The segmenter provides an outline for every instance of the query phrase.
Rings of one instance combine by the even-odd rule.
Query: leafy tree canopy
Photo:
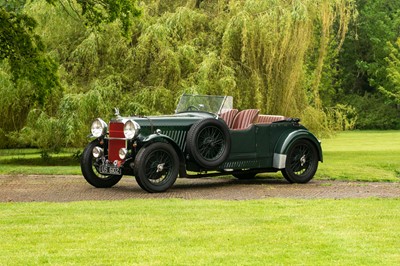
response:
[[[16,85],[20,80],[25,79],[32,83],[35,86],[36,90],[33,100],[43,105],[47,96],[54,90],[61,87],[59,77],[57,73],[58,69],[57,65],[46,52],[46,49],[41,39],[35,32],[37,24],[36,20],[22,12],[27,0],[2,0],[0,7],[0,62],[5,62],[10,66],[10,70],[12,74],[12,79]],[[78,0],[77,2],[81,8],[80,14],[74,9],[78,15],[81,14],[86,20],[87,25],[98,28],[104,23],[109,23],[119,19],[124,33],[127,34],[131,25],[131,18],[140,14],[139,10],[134,5],[134,1],[128,0],[102,0],[98,1]],[[66,3],[73,7],[72,0],[46,0],[49,4]]]
[[[234,96],[236,108],[259,108],[264,113],[300,117],[305,125],[314,131],[349,129],[361,124],[363,129],[382,122],[382,117],[361,116],[367,103],[398,103],[400,46],[396,41],[398,37],[400,4],[383,0],[219,0],[212,1],[194,0],[140,0],[141,17],[137,20],[138,10],[130,0],[56,0],[6,1],[0,0],[2,15],[9,26],[2,29],[2,37],[17,30],[20,40],[16,43],[5,37],[1,43],[0,72],[0,92],[22,105],[16,108],[0,98],[0,111],[13,119],[6,120],[24,122],[4,124],[3,128],[21,131],[36,146],[83,145],[86,141],[87,126],[94,117],[101,116],[106,120],[112,116],[111,107],[119,107],[124,115],[170,113],[174,111],[175,101],[183,92],[192,93],[227,94]],[[25,99],[33,99],[37,102],[44,102],[43,106],[32,106]],[[40,66],[39,59],[44,63],[34,75],[33,66]],[[389,105],[374,110],[395,110]],[[394,127],[395,122],[385,123],[384,128]],[[23,59],[27,61],[37,58],[33,63],[18,63]],[[61,143],[52,143],[56,133]],[[356,124],[357,116],[366,120]],[[17,119],[28,115],[27,121]],[[397,121],[395,114],[390,121]],[[45,136],[41,133],[56,132]],[[17,62],[13,71],[13,60]],[[55,75],[39,76],[44,73]],[[62,86],[64,90],[54,89]],[[26,70],[18,69],[26,66]]]
[[[75,0],[80,5],[81,9],[81,15],[85,17],[87,25],[97,27],[104,23],[110,23],[118,19],[121,21],[123,30],[125,34],[127,34],[131,25],[131,18],[135,17],[140,15],[140,11],[135,7],[135,1],[129,0]],[[56,4],[56,3],[65,1],[69,3],[70,6],[73,6],[74,1],[70,0],[45,0],[49,3]]]
[[[33,32],[37,24],[35,20],[25,14],[21,13],[17,5],[8,5],[4,7],[0,7],[0,25],[2,25],[0,29],[0,61],[6,61],[9,65],[14,83],[18,83],[22,79],[26,79],[36,86],[37,89],[33,99],[42,105],[46,96],[52,89],[60,86],[59,80],[57,74],[57,65],[46,55],[44,46],[38,35]]]

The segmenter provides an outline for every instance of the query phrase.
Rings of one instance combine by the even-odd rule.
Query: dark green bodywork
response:
[[[229,130],[231,138],[231,147],[230,154],[227,160],[215,170],[220,171],[227,169],[235,170],[248,169],[259,169],[265,171],[277,171],[284,167],[275,160],[286,154],[288,149],[292,143],[298,139],[306,139],[314,145],[318,152],[319,160],[323,161],[321,146],[319,140],[303,126],[296,121],[292,120],[285,120],[269,124],[253,124],[249,128],[242,130]],[[186,171],[200,172],[204,170],[190,157],[186,151],[186,143],[187,133],[192,125],[198,121],[203,119],[210,118],[220,119],[214,114],[203,112],[186,112],[173,115],[148,117],[128,117],[141,125],[140,134],[135,141],[137,145],[137,149],[155,142],[165,142],[169,143],[173,146],[177,153],[181,162],[180,167],[180,176],[186,176]]]

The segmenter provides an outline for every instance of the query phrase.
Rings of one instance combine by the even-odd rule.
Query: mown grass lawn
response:
[[[23,174],[28,175],[32,174],[45,175],[81,175],[79,163],[79,158],[75,155],[79,153],[79,151],[75,149],[70,149],[54,154],[50,154],[49,157],[43,157],[41,151],[38,149],[8,149],[0,150],[0,174]]]
[[[400,265],[400,199],[372,199],[313,200],[275,199],[241,201],[160,199],[154,200],[136,200],[96,202],[51,203],[0,203],[0,265],[208,265]]]
[[[331,139],[322,139],[322,145],[324,156],[324,163],[321,164],[317,173],[317,178],[344,180],[371,181],[392,181],[396,182],[400,181],[400,131],[352,131],[348,132],[341,132]]]
[[[400,197],[395,199],[329,199],[313,200],[273,199],[242,201],[161,199],[155,200],[100,201],[63,203],[0,203],[0,265],[267,265],[400,265]],[[316,178],[374,181],[399,181],[400,163],[400,131],[376,131],[358,132],[342,132],[333,139],[323,139],[324,163],[320,165]],[[42,161],[39,150],[0,150],[0,174],[80,174],[79,164],[69,150]]]

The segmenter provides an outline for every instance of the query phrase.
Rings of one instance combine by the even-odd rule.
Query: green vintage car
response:
[[[240,179],[254,178],[257,173],[281,171],[285,179],[291,183],[306,183],[312,179],[317,170],[318,164],[323,158],[320,141],[294,118],[288,118],[281,116],[259,114],[259,110],[255,109],[238,110],[233,108],[233,98],[229,96],[190,95],[184,94],[179,101],[175,114],[159,116],[139,116],[121,117],[117,110],[115,117],[108,124],[98,117],[91,125],[91,136],[95,139],[88,144],[83,153],[81,164],[82,173],[87,182],[96,187],[102,188],[111,187],[119,182],[123,175],[134,175],[139,186],[149,192],[163,192],[170,188],[178,177],[193,178],[220,175],[232,175]]]

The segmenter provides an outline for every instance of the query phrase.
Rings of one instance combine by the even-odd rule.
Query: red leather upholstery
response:
[[[259,111],[258,109],[247,109],[239,112],[235,117],[232,125],[232,129],[244,129],[248,127],[253,123],[256,121]]]
[[[285,117],[284,116],[276,115],[259,115],[258,118],[258,123],[264,124],[268,124],[276,121],[280,121],[285,119]]]
[[[228,111],[220,114],[219,116],[224,120],[229,128],[233,127],[232,126],[235,115],[238,113],[238,109],[232,109]]]

